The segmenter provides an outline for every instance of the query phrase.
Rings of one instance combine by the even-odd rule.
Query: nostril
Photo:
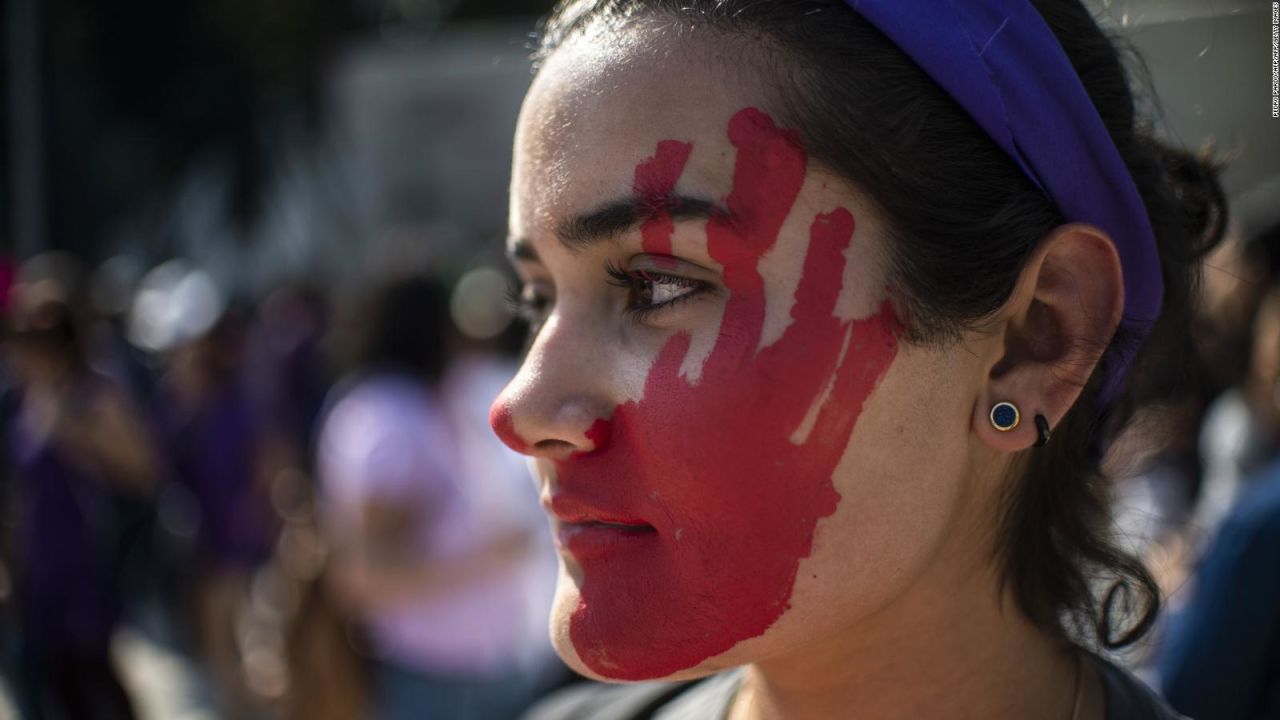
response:
[[[489,419],[493,431],[508,447],[524,455],[554,458],[566,458],[576,453],[587,453],[599,450],[608,444],[611,434],[611,422],[585,410],[579,402],[568,402],[554,408],[557,412],[540,412],[536,404],[528,402],[527,397],[514,401],[509,396],[498,398],[490,408]],[[516,429],[515,412],[521,412],[520,424],[524,434]]]
[[[547,439],[538,442],[533,445],[533,454],[544,457],[565,457],[578,451],[579,449],[571,443],[561,440],[551,439]]]

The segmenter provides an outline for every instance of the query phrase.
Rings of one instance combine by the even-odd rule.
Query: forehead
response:
[[[516,136],[512,184],[512,233],[527,237],[547,228],[557,217],[630,194],[635,165],[652,156],[659,141],[676,140],[693,143],[694,150],[677,187],[684,193],[717,197],[724,195],[731,184],[734,154],[726,132],[729,118],[742,107],[764,107],[763,97],[740,64],[742,53],[732,42],[704,34],[636,28],[609,34],[587,34],[558,49],[545,63],[525,100]]]

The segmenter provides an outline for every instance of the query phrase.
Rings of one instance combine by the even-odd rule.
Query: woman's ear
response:
[[[974,411],[973,422],[976,435],[997,451],[1013,452],[1032,446],[1039,437],[1034,418],[1042,414],[1051,428],[1056,426],[1076,401],[1117,330],[1123,312],[1124,292],[1121,264],[1111,239],[1097,227],[1075,223],[1056,228],[1042,243],[1021,273],[1014,291],[997,316],[1003,336],[1002,350],[992,363],[985,388]],[[991,418],[992,407],[1001,402],[1011,403],[1019,409],[1020,419],[1016,426],[1002,431]],[[1004,420],[1013,415],[1006,412],[996,419]]]

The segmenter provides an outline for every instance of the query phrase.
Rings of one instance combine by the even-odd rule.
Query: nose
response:
[[[529,456],[558,459],[598,449],[609,433],[602,431],[615,405],[607,392],[608,372],[594,369],[606,367],[589,345],[545,326],[517,374],[495,401],[490,410],[490,424],[503,442],[516,451]],[[583,368],[594,368],[586,373]]]

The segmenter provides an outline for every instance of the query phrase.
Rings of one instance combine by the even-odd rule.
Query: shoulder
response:
[[[1150,688],[1126,670],[1103,658],[1092,655],[1091,659],[1098,672],[1104,686],[1106,695],[1106,720],[1187,720],[1172,709]]]

